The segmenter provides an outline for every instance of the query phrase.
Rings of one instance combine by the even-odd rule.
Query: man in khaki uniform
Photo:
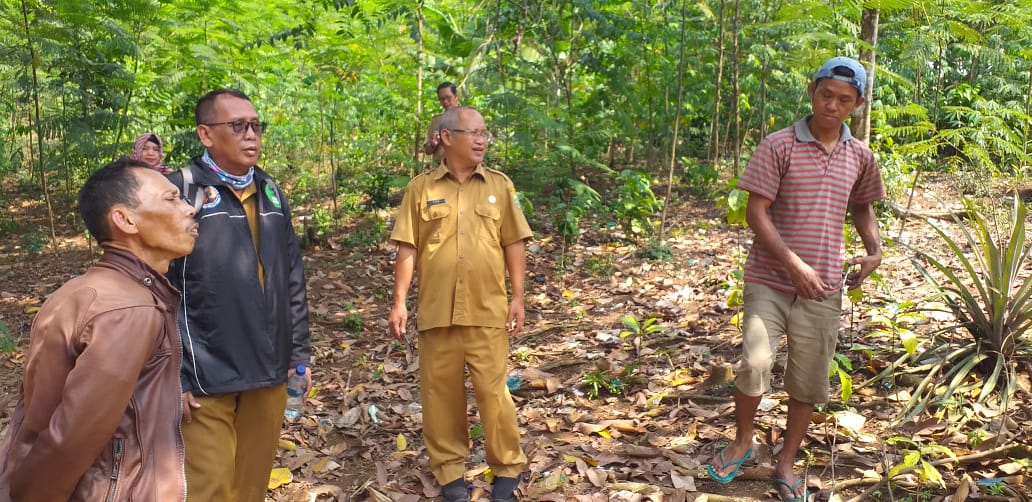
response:
[[[423,147],[424,153],[431,154],[435,165],[440,164],[444,156],[444,149],[440,142],[440,135],[439,131],[441,118],[443,117],[443,113],[434,116],[431,121]],[[454,83],[448,82],[443,82],[437,86],[437,94],[439,101],[445,112],[450,109],[459,106],[459,102],[457,94],[457,89]]]
[[[528,460],[522,451],[514,404],[506,386],[508,337],[523,330],[524,315],[525,240],[533,236],[518,203],[514,186],[504,173],[481,166],[490,138],[482,115],[470,107],[454,107],[442,115],[440,133],[447,163],[414,178],[406,189],[390,239],[398,244],[393,307],[388,321],[392,335],[400,339],[406,332],[407,311],[406,300],[414,271],[418,269],[420,289],[417,316],[424,439],[430,459],[430,466],[448,502],[470,501],[464,475],[469,449],[464,370],[468,366],[482,420],[487,462],[496,477],[491,495],[494,502],[515,501],[514,492]],[[506,270],[510,278],[512,298],[508,303],[505,285]]]

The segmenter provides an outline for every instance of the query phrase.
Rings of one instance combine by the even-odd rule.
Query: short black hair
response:
[[[152,170],[150,166],[138,160],[121,157],[93,173],[86,181],[78,193],[78,211],[88,230],[101,245],[112,240],[112,235],[108,220],[109,213],[115,205],[121,204],[131,208],[137,207],[140,203],[137,194],[141,184],[132,170],[137,169]]]
[[[250,99],[244,92],[234,89],[224,88],[211,91],[201,97],[198,101],[195,108],[195,119],[196,125],[200,125],[211,122],[214,118],[214,103],[217,97],[221,95],[228,95],[246,100],[251,103]]]
[[[441,83],[437,86],[437,92],[445,88],[450,88],[453,94],[457,96],[457,88],[455,84],[451,82],[446,81]]]

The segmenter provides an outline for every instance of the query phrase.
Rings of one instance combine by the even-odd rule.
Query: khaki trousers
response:
[[[470,448],[470,437],[466,418],[467,402],[463,368],[468,368],[483,427],[487,463],[497,477],[516,477],[525,469],[527,460],[520,446],[520,434],[513,401],[506,385],[509,336],[505,329],[463,326],[426,330],[419,334],[420,380],[423,411],[423,437],[429,455],[431,471],[441,486],[464,476]]]
[[[285,383],[274,387],[234,393],[195,397],[201,408],[192,410],[192,422],[183,423],[182,429],[186,450],[186,472],[188,500],[195,502],[264,502],[267,492],[270,472],[274,463],[286,404]]]
[[[772,370],[780,341],[787,336],[787,361],[784,379],[784,387],[789,396],[804,403],[822,403],[827,401],[830,389],[829,370],[836,349],[841,320],[841,292],[836,292],[824,301],[809,300],[756,283],[746,283],[744,287],[744,317],[742,358],[736,376],[736,387],[747,396],[760,396],[771,389]]]

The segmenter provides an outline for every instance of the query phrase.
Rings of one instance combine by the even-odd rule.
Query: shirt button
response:
[[[464,230],[460,230],[459,233],[459,235],[464,235]]]

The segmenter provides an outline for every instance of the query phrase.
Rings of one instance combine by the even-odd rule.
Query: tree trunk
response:
[[[1028,74],[1029,74],[1027,87],[1025,101],[1025,112],[1028,116],[1032,111],[1032,67],[1030,67]],[[1028,143],[1029,127],[1027,123],[1026,123],[1023,129],[1024,130],[1023,137],[1023,151],[1027,156],[1028,152]]]
[[[759,113],[760,117],[759,126],[759,137],[764,138],[767,134],[767,109],[766,86],[768,71],[768,62],[765,50],[760,57],[760,72],[758,97],[759,103]],[[767,33],[763,30],[761,46],[766,47],[768,42]],[[764,1],[763,10],[765,18],[768,12],[770,12],[766,1]]]
[[[731,143],[733,167],[733,176],[738,177],[740,170],[740,111],[739,61],[740,55],[739,25],[740,11],[740,0],[734,0],[734,12],[732,22],[732,41],[733,47],[732,52],[733,56],[732,77],[732,111],[731,118],[733,121],[733,137]]]
[[[416,3],[415,23],[417,38],[417,47],[415,56],[417,72],[417,83],[416,116],[413,149],[413,164],[417,170],[421,164],[422,146],[422,126],[421,121],[422,117],[423,77],[423,37],[422,10],[423,2],[421,0]]]
[[[37,143],[37,154],[40,186],[47,210],[49,223],[52,249],[56,250],[57,243],[54,216],[48,188],[44,147],[43,132],[39,94],[38,68],[39,62],[38,55],[32,42],[28,13],[28,6],[25,0],[21,0],[21,7],[23,18],[23,26],[30,57],[30,62],[32,73],[32,92],[34,107],[35,130]]]
[[[673,135],[671,145],[666,192],[661,219],[658,240],[663,243],[668,208],[671,202],[673,177],[677,160],[677,148],[679,132],[679,122],[681,115],[683,91],[686,20],[687,0],[682,0],[681,15],[680,46],[678,60],[678,68],[677,93]]]
[[[720,115],[721,91],[723,72],[723,60],[724,54],[723,41],[724,35],[723,31],[725,7],[725,0],[720,0],[719,6],[717,44],[718,58],[715,87],[714,106],[713,116],[711,122],[711,134],[710,157],[712,165],[717,168],[719,163]]]
[[[863,9],[861,25],[861,37],[866,46],[860,53],[860,60],[867,70],[865,89],[865,103],[853,113],[851,124],[851,132],[853,136],[868,144],[870,140],[870,117],[872,108],[874,83],[876,68],[876,55],[874,49],[877,43],[879,15],[879,9]]]

